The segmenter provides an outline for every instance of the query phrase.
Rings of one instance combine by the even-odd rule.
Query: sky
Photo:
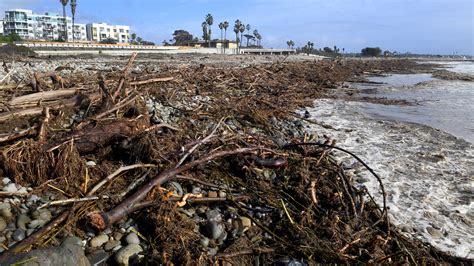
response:
[[[201,38],[202,34],[201,25],[207,13],[211,13],[214,17],[213,38],[220,38],[219,22],[227,20],[231,24],[227,36],[235,38],[232,28],[234,21],[238,19],[258,30],[263,37],[262,44],[266,47],[279,48],[286,47],[287,40],[293,40],[298,48],[311,41],[316,48],[339,46],[349,52],[358,52],[365,47],[379,47],[385,50],[396,51],[400,53],[459,54],[474,55],[474,0],[242,0],[236,1],[204,0],[78,0],[76,19],[77,23],[104,22],[131,26],[131,30],[144,39],[158,43],[172,38],[172,33],[177,29],[187,30],[194,35]],[[62,7],[59,0],[0,0],[0,17],[3,17],[4,10],[14,8],[23,8],[32,9],[35,13],[54,12],[62,14]]]

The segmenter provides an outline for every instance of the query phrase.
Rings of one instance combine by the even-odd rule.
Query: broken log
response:
[[[51,151],[56,149],[63,144],[69,141],[73,140],[76,148],[80,154],[86,154],[107,146],[118,140],[134,136],[150,127],[149,121],[148,117],[143,117],[140,119],[126,119],[116,120],[109,122],[101,122],[94,125],[89,125],[79,130],[74,131],[62,138],[44,145],[42,150]]]
[[[163,184],[175,176],[194,167],[219,158],[242,154],[250,154],[262,149],[261,147],[253,147],[251,148],[242,148],[231,151],[223,151],[214,153],[183,165],[179,167],[166,170],[145,184],[132,195],[126,199],[120,204],[108,212],[100,212],[102,213],[94,212],[88,214],[89,224],[94,228],[98,230],[103,230],[112,225],[136,210],[137,206],[139,206],[141,201],[145,199],[148,193],[155,187]]]
[[[167,77],[163,78],[154,78],[146,80],[140,81],[130,82],[130,85],[133,86],[143,85],[153,83],[161,82],[165,82],[174,80],[174,78],[172,77]]]
[[[11,107],[21,106],[23,107],[28,104],[36,105],[40,101],[47,101],[58,100],[75,95],[80,89],[74,88],[69,89],[59,90],[54,91],[50,91],[34,93],[14,98],[7,104]]]

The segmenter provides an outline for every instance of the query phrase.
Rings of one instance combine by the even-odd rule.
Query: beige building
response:
[[[87,31],[87,37],[89,41],[96,42],[100,42],[106,39],[113,39],[120,43],[129,43],[130,39],[130,27],[128,26],[113,25],[109,25],[105,23],[91,23],[86,25]]]

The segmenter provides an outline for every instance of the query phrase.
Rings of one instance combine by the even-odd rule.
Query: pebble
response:
[[[219,191],[218,194],[219,197],[224,198],[228,195],[223,191]]]
[[[250,218],[246,217],[240,217],[239,219],[241,224],[242,224],[243,227],[248,229],[249,228],[252,226],[252,222]]]
[[[178,183],[176,182],[170,182],[169,185],[170,190],[171,190],[176,194],[179,196],[183,196],[184,193],[183,190],[182,186]]]
[[[2,180],[3,185],[7,185],[12,182],[11,181],[10,179],[5,177],[5,178],[2,179]]]
[[[86,166],[91,167],[95,167],[96,165],[97,164],[93,161],[88,161],[87,163],[86,161]]]
[[[51,220],[52,216],[50,211],[47,209],[41,209],[40,208],[39,213],[37,217],[33,217],[35,218],[43,221],[47,221]]]
[[[18,191],[18,188],[17,188],[15,183],[11,183],[9,184],[2,188],[4,189],[1,189],[5,192],[12,193],[14,193]]]
[[[12,212],[11,211],[11,207],[9,203],[0,203],[0,215],[7,219],[13,216]]]
[[[213,221],[211,221],[207,223],[205,227],[206,235],[211,239],[218,239],[224,232],[224,227],[223,225]]]
[[[20,214],[17,218],[16,222],[16,226],[21,229],[26,230],[26,224],[30,222],[32,220],[25,214]]]
[[[26,237],[25,232],[26,231],[22,229],[18,229],[14,231],[12,235],[12,239],[16,241],[21,241]]]
[[[207,212],[206,213],[206,217],[209,221],[220,222],[222,221],[222,217],[221,213],[217,210],[211,210]]]
[[[93,248],[102,246],[104,244],[109,241],[109,237],[106,235],[102,234],[95,237],[90,240],[90,246],[93,247]]]
[[[201,194],[202,190],[201,187],[195,186],[193,186],[192,189],[192,194],[196,195]]]
[[[135,233],[131,232],[133,233],[128,234],[125,239],[125,241],[129,244],[139,244],[140,242],[139,238],[138,237]]]
[[[44,223],[44,221],[38,220],[34,220],[32,221],[28,224],[28,228],[34,229],[40,227],[38,226],[42,226]]]
[[[104,250],[100,250],[88,255],[87,258],[90,264],[91,265],[95,266],[102,265],[106,265],[106,262],[110,256],[108,253],[103,251]]]
[[[140,252],[144,251],[143,250],[140,245],[136,244],[129,244],[118,251],[115,255],[115,259],[118,264],[124,266],[129,265],[129,261],[133,256],[138,255]]]
[[[209,239],[207,237],[203,237],[200,239],[200,243],[202,247],[207,248],[209,245]]]
[[[123,233],[119,232],[114,232],[113,234],[113,238],[118,241],[120,241],[122,239],[123,235]]]
[[[2,218],[0,216],[0,232],[3,232],[7,226],[7,225],[6,221]]]
[[[28,236],[29,236],[36,231],[34,230],[36,229],[27,229],[26,234]]]
[[[121,242],[116,240],[112,240],[110,241],[109,241],[105,244],[104,249],[104,250],[109,251],[113,250],[113,249],[121,244]]]
[[[211,198],[217,198],[218,197],[218,193],[215,191],[209,191],[208,193],[208,197]]]
[[[429,226],[427,227],[426,228],[427,232],[435,238],[439,238],[443,237],[443,235],[441,231]]]

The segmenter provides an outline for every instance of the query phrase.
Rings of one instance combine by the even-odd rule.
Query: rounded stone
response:
[[[16,222],[16,226],[21,229],[26,230],[26,224],[30,222],[32,220],[25,214],[20,214],[17,218]]]
[[[102,234],[95,237],[90,240],[90,246],[93,247],[93,248],[102,246],[104,244],[109,241],[109,237],[106,235]]]
[[[12,212],[11,211],[11,207],[9,203],[0,203],[0,215],[7,219],[13,216]]]
[[[123,235],[123,233],[119,232],[114,232],[113,234],[113,238],[118,241],[120,241],[122,239]]]
[[[427,232],[432,236],[435,238],[439,238],[443,237],[443,235],[441,231],[434,228],[430,226],[429,226],[427,227],[426,228]]]
[[[252,222],[250,218],[246,217],[240,217],[239,219],[241,224],[243,227],[248,229],[249,228],[252,226]]]
[[[228,195],[223,191],[219,191],[218,194],[219,197],[224,198]]]
[[[18,229],[14,231],[11,237],[12,237],[13,240],[17,241],[21,241],[26,237],[25,230],[22,229]]]
[[[206,235],[211,239],[218,239],[224,232],[224,227],[222,224],[215,222],[211,221],[206,224],[205,229]]]
[[[218,193],[215,191],[209,191],[208,193],[208,197],[211,198],[217,198],[218,197]]]
[[[209,239],[206,237],[202,237],[200,240],[200,245],[205,248],[207,248],[209,245]]]
[[[121,244],[121,242],[116,240],[112,240],[110,241],[109,241],[105,244],[104,249],[104,250],[108,251],[113,250],[113,249]]]
[[[39,227],[43,225],[44,223],[43,221],[39,220],[34,220],[32,221],[28,224],[28,228],[34,229]]]
[[[142,248],[139,244],[129,244],[118,251],[115,255],[115,259],[118,264],[121,265],[126,266],[124,265],[129,265],[129,259],[137,255],[144,250]]]
[[[131,232],[133,233],[130,233],[126,236],[125,241],[129,244],[139,244],[140,242],[139,238],[138,237],[135,233]]]
[[[175,182],[169,182],[169,189],[175,193],[175,194],[179,196],[183,196],[184,193],[183,190],[182,186],[179,183]]]
[[[4,189],[1,189],[5,192],[12,193],[14,193],[18,191],[18,188],[17,188],[15,183],[11,183],[9,184],[2,188]]]
[[[3,232],[7,226],[7,225],[6,221],[2,218],[0,216],[0,232]]]

